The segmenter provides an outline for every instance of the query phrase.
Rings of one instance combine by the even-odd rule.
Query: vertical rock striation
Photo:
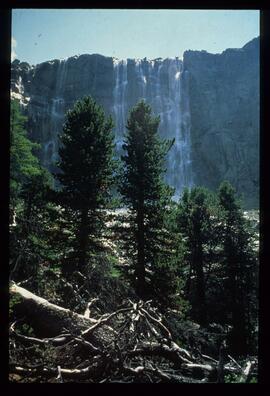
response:
[[[117,153],[121,153],[129,109],[140,99],[145,99],[160,118],[159,134],[163,138],[176,140],[168,156],[166,179],[169,184],[174,187],[176,198],[180,195],[184,186],[203,185],[213,189],[224,179],[231,181],[239,193],[243,193],[247,205],[256,206],[258,202],[259,122],[259,40],[255,39],[241,49],[229,49],[218,55],[210,54],[204,51],[185,51],[183,61],[177,58],[148,60],[147,58],[120,60],[95,54],[76,56],[63,60],[48,61],[35,66],[16,60],[12,63],[12,78],[11,85],[12,97],[19,99],[28,117],[28,129],[30,137],[41,144],[40,158],[43,164],[51,171],[56,171],[55,163],[57,159],[58,145],[58,134],[61,133],[66,111],[72,107],[75,101],[86,95],[92,95],[99,104],[103,106],[107,115],[111,114],[115,121],[115,136]]]
[[[186,51],[183,58],[184,68],[189,73],[189,89],[191,128],[191,137],[194,183],[214,189],[218,186],[221,180],[228,179],[236,188],[238,193],[243,196],[247,207],[257,207],[259,199],[259,105],[259,41],[257,37],[240,49],[227,49],[223,53],[214,55],[203,51]]]

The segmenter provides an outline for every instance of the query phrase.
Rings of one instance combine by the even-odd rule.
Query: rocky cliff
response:
[[[104,107],[106,113],[112,115],[115,121],[116,148],[120,153],[125,131],[125,125],[129,110],[140,98],[144,98],[152,107],[154,112],[160,116],[160,126],[159,131],[162,137],[176,139],[167,162],[167,182],[176,188],[176,195],[180,195],[184,186],[203,185],[214,189],[224,179],[229,179],[243,196],[248,206],[256,206],[258,202],[259,140],[259,40],[255,39],[240,49],[229,49],[220,54],[215,55],[202,51],[186,51],[182,61],[177,58],[172,59],[138,60],[120,60],[95,54],[75,56],[65,60],[53,60],[34,66],[15,60],[12,64],[12,77],[11,86],[12,96],[19,99],[28,118],[28,130],[31,138],[41,143],[42,148],[40,154],[42,162],[49,170],[54,171],[58,148],[58,135],[61,131],[66,111],[71,108],[75,101],[85,95],[92,95],[100,105]]]
[[[214,55],[203,51],[186,51],[184,55],[184,67],[189,73],[189,91],[191,126],[191,137],[194,183],[206,186],[215,189],[222,179],[228,179],[237,189],[238,193],[242,194],[248,207],[258,206],[259,188],[259,71],[259,39],[256,38],[240,49],[227,49],[221,54]]]

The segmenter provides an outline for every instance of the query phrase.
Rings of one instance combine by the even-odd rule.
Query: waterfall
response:
[[[190,120],[188,86],[188,77],[187,72],[183,72],[183,66],[181,61],[177,58],[173,59],[169,59],[168,73],[169,79],[169,97],[167,115],[167,125],[168,131],[173,131],[175,140],[175,142],[168,155],[168,171],[167,180],[169,184],[175,188],[175,198],[178,199],[185,187],[192,187],[193,183],[192,177],[191,160]]]
[[[67,74],[66,60],[60,60],[57,67],[56,76],[56,82],[54,91],[51,99],[46,107],[46,111],[49,115],[49,126],[46,122],[44,126],[43,125],[44,130],[43,132],[47,138],[44,143],[43,154],[44,152],[44,157],[43,161],[46,167],[52,170],[55,170],[55,164],[58,159],[58,150],[59,146],[58,141],[58,134],[62,132],[65,110],[65,97],[64,92]]]
[[[193,180],[192,164],[191,153],[191,136],[190,132],[191,126],[190,112],[189,93],[189,72],[186,70],[181,73],[180,83],[181,87],[180,92],[180,103],[181,125],[180,135],[181,155],[181,166],[184,183],[183,182],[184,186],[191,188],[194,185]]]
[[[146,78],[142,65],[142,60],[138,59],[136,59],[135,62],[135,72],[139,86],[140,93],[139,95],[139,99],[146,99],[146,86],[147,82]]]
[[[92,69],[96,64],[91,56],[80,58],[49,62],[51,80],[46,89],[46,95],[40,95],[31,99],[29,107],[35,129],[33,133],[42,144],[42,155],[41,159],[44,166],[54,173],[58,170],[55,165],[58,158],[59,141],[58,136],[62,130],[66,111],[73,106],[75,101],[85,95],[92,94],[97,103],[103,106],[107,114],[111,113],[115,121],[115,132],[116,154],[121,155],[129,109],[142,98],[151,106],[154,114],[160,116],[159,133],[162,139],[176,139],[167,156],[165,180],[170,186],[174,187],[176,200],[181,194],[184,187],[191,187],[193,183],[192,178],[191,144],[190,133],[190,119],[188,89],[189,76],[187,71],[183,71],[183,65],[181,60],[177,58],[157,59],[153,60],[143,59],[136,59],[120,60],[113,58],[105,70]],[[82,66],[84,72],[89,79],[80,79],[80,75],[74,74],[73,70],[80,72]],[[44,66],[40,65],[42,76]]]
[[[183,72],[183,68],[182,61],[177,58],[167,59],[163,60],[159,58],[155,60],[133,60],[134,66],[134,79],[132,87],[135,87],[136,97],[136,103],[139,99],[143,99],[151,106],[154,113],[160,116],[159,132],[162,138],[169,139],[175,139],[174,144],[168,154],[166,163],[167,171],[165,177],[167,183],[175,189],[174,199],[178,199],[185,187],[189,187],[193,186],[192,177],[191,148],[190,133],[190,121],[188,91],[188,77],[187,72]],[[127,61],[113,60],[115,81],[113,98],[114,98],[113,110],[116,122],[116,141],[117,151],[119,152],[121,148],[125,131],[126,120],[128,111],[128,89],[132,82],[127,80]]]
[[[114,74],[115,86],[113,92],[113,97],[114,101],[113,106],[113,111],[115,118],[116,122],[115,133],[116,149],[119,154],[122,149],[123,139],[125,131],[126,119],[127,105],[127,101],[126,94],[128,81],[127,80],[127,61],[124,60],[120,61],[116,59],[113,59]]]

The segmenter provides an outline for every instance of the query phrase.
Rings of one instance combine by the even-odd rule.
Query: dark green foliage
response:
[[[255,234],[245,217],[232,186],[226,182],[221,185],[218,194],[211,193],[206,189],[201,187],[185,190],[178,204],[171,200],[173,192],[164,182],[165,158],[173,142],[161,140],[158,135],[159,118],[152,116],[151,108],[142,101],[132,109],[127,124],[127,133],[123,147],[122,165],[117,193],[114,183],[117,167],[115,160],[111,118],[106,119],[103,111],[91,98],[87,97],[76,103],[72,110],[68,112],[61,139],[59,172],[56,176],[60,186],[59,191],[52,190],[52,179],[46,170],[41,167],[33,152],[37,145],[29,141],[24,127],[26,120],[20,113],[18,102],[11,102],[11,175],[10,276],[13,281],[22,281],[22,285],[55,303],[80,313],[84,311],[87,304],[94,297],[98,298],[93,313],[98,318],[101,312],[112,312],[128,300],[151,299],[164,315],[165,322],[176,340],[217,358],[220,344],[226,337],[229,353],[242,356],[256,352],[257,304],[258,294],[257,275],[257,253],[255,243]],[[14,308],[18,302],[11,298],[10,313],[12,321],[18,319]],[[31,328],[22,325],[20,330],[31,336]],[[233,382],[233,378],[226,377],[225,381]],[[39,359],[44,359],[43,353],[38,353]],[[17,349],[12,347],[11,356]]]
[[[73,225],[70,230],[74,235],[72,246],[74,251],[73,259],[82,271],[86,262],[88,248],[94,248],[104,227],[104,211],[110,197],[110,190],[113,180],[113,172],[115,163],[113,159],[113,136],[112,132],[113,124],[111,118],[106,119],[104,112],[90,97],[86,97],[75,103],[74,108],[67,113],[67,117],[61,137],[61,146],[59,150],[60,160],[58,164],[60,171],[56,176],[61,186],[58,196],[58,201],[65,210],[66,215]]]
[[[51,185],[52,179],[48,172],[40,166],[38,159],[33,153],[33,149],[39,147],[27,138],[27,134],[24,128],[27,119],[22,115],[17,101],[11,101],[11,127],[10,132],[11,136],[10,159],[10,241],[10,273],[12,278],[18,280],[35,275],[39,265],[48,253],[46,246],[45,230],[48,225],[46,222],[47,194]]]
[[[202,324],[207,324],[206,280],[206,267],[212,252],[212,242],[215,235],[214,228],[214,218],[211,203],[213,199],[208,190],[201,187],[196,187],[189,191],[188,189],[184,190],[183,195],[178,207],[178,212],[176,218],[176,223],[179,231],[183,237],[186,249],[185,253],[186,273],[186,294],[191,304],[192,309],[191,313],[193,318]]]
[[[231,351],[237,354],[245,354],[256,349],[255,333],[257,316],[257,268],[256,251],[254,243],[255,235],[251,228],[237,199],[233,187],[225,181],[219,188],[218,196],[200,187],[196,187],[189,191],[184,191],[176,216],[177,229],[184,242],[185,249],[182,276],[185,283],[185,296],[191,304],[191,317],[203,325],[215,322],[230,328],[229,342]]]
[[[10,231],[10,243],[11,275],[13,279],[17,280],[36,275],[40,264],[48,261],[54,249],[54,245],[50,243],[49,237],[52,224],[50,214],[51,206],[48,202],[47,197],[48,191],[51,185],[51,179],[46,170],[41,169],[41,173],[31,178],[22,188],[20,204],[16,208],[16,225],[11,226]]]
[[[39,147],[36,143],[31,142],[27,137],[27,133],[25,129],[25,125],[27,120],[21,113],[19,102],[16,100],[11,100],[10,111],[10,200],[11,222],[13,219],[15,207],[20,197],[21,190],[24,184],[28,182],[31,178],[31,177],[39,175],[41,171],[37,157],[33,154],[33,150]]]
[[[49,192],[52,185],[52,177],[47,170],[40,168],[40,173],[34,175],[22,186],[21,197],[23,199],[25,208],[25,217],[28,222],[32,216],[38,215],[38,213],[42,208],[43,204],[47,201]]]
[[[150,290],[166,300],[177,289],[174,264],[170,258],[172,254],[171,245],[171,237],[166,229],[165,219],[168,212],[168,205],[173,191],[164,183],[163,178],[165,170],[164,163],[166,155],[171,146],[172,142],[159,140],[158,132],[159,118],[152,116],[150,107],[142,100],[131,110],[127,124],[127,135],[123,148],[125,152],[122,159],[124,165],[120,189],[124,202],[128,209],[128,216],[126,220],[129,226],[125,230],[124,235],[127,254],[133,264],[135,285],[137,293],[142,297],[146,296]]]
[[[220,187],[218,194],[220,210],[220,217],[222,221],[222,232],[221,236],[222,250],[222,262],[224,278],[224,296],[226,303],[226,307],[227,319],[232,326],[232,330],[230,340],[231,346],[235,353],[244,354],[253,347],[254,340],[252,334],[256,325],[256,291],[257,287],[256,283],[257,271],[256,266],[257,262],[255,253],[252,244],[254,236],[247,220],[245,219],[239,203],[237,200],[234,188],[227,182],[223,182]]]

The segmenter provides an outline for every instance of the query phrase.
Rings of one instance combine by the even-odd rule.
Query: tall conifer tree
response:
[[[128,220],[129,226],[126,230],[126,247],[133,264],[135,285],[138,296],[145,297],[150,288],[165,296],[171,293],[174,279],[169,275],[171,270],[169,257],[171,252],[168,242],[169,239],[165,229],[165,218],[169,201],[173,191],[164,183],[165,157],[173,142],[161,140],[158,135],[159,118],[152,116],[150,106],[141,100],[131,111],[127,123],[127,133],[126,140],[123,146],[125,153],[122,157],[124,168],[120,190],[123,196],[124,202],[128,208],[129,212]]]
[[[16,204],[20,196],[23,185],[29,181],[34,176],[41,174],[41,170],[38,159],[32,151],[40,146],[39,145],[30,141],[27,136],[27,132],[25,128],[27,119],[21,112],[19,102],[18,100],[12,100],[10,107],[10,204],[11,218],[13,217]]]
[[[235,189],[227,182],[223,182],[220,187],[218,194],[220,209],[220,217],[222,220],[222,235],[223,257],[224,279],[224,288],[225,294],[227,315],[232,327],[231,338],[231,346],[235,353],[241,354],[245,354],[250,347],[252,342],[250,335],[252,334],[252,322],[256,316],[254,309],[254,304],[256,300],[256,257],[252,245],[252,232],[237,200]]]
[[[90,97],[86,97],[81,100],[76,102],[73,109],[68,112],[66,121],[61,138],[61,146],[59,150],[60,160],[58,164],[60,171],[56,176],[61,185],[59,196],[59,201],[64,208],[73,216],[73,221],[75,224],[75,238],[74,245],[75,255],[78,260],[78,266],[80,270],[84,270],[87,258],[87,252],[90,248],[94,249],[95,243],[100,235],[104,227],[105,217],[104,219],[106,205],[110,196],[110,189],[113,179],[114,162],[113,155],[113,149],[114,147],[112,130],[113,124],[111,117],[106,119],[103,109]]]
[[[213,225],[214,220],[211,216],[211,196],[209,191],[202,187],[194,187],[191,191],[185,190],[179,204],[177,217],[178,231],[180,231],[184,239],[186,247],[185,259],[189,268],[189,275],[187,280],[186,289],[189,298],[191,302],[192,314],[195,320],[202,324],[206,324],[207,320],[206,284],[205,275],[205,268],[208,258],[208,249],[213,239],[214,230]]]
[[[39,264],[44,256],[45,246],[44,234],[46,226],[44,219],[44,214],[46,210],[47,196],[51,181],[49,173],[41,166],[37,157],[35,156],[34,149],[40,148],[37,143],[32,142],[28,139],[26,127],[27,123],[27,118],[22,114],[18,100],[11,100],[11,107],[10,134],[11,141],[10,150],[10,257],[10,276],[14,279],[23,279],[32,275],[36,275]]]

